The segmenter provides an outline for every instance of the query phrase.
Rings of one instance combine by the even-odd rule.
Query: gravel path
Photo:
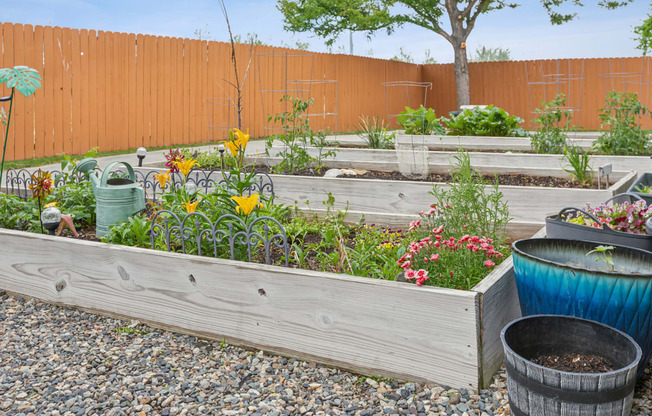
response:
[[[509,415],[504,373],[497,374],[490,389],[478,391],[465,389],[455,390],[440,386],[363,377],[355,374],[302,361],[275,356],[151,328],[134,321],[118,320],[0,293],[0,415],[183,415],[187,414],[232,415],[264,415],[275,416],[296,414],[315,415]],[[644,381],[637,386],[634,415],[652,415],[652,368],[648,367]]]

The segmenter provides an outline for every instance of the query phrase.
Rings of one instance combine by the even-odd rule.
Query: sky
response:
[[[586,7],[572,9],[579,12],[579,18],[562,26],[552,26],[539,0],[520,0],[522,6],[514,9],[496,11],[479,17],[467,43],[467,49],[471,56],[480,46],[509,49],[512,60],[572,58],[622,57],[641,56],[634,40],[633,28],[641,23],[650,10],[650,2],[646,0],[635,0],[633,4],[615,11],[609,11],[596,6],[597,0],[585,0]],[[228,34],[217,0],[193,0],[189,1],[149,0],[1,0],[0,5],[0,21],[5,22],[78,28],[179,37],[195,38],[197,29],[208,39],[226,41]],[[294,34],[284,31],[282,14],[276,9],[276,0],[225,0],[233,32],[245,38],[248,33],[255,33],[264,43],[279,46],[294,46],[297,41],[309,43],[309,51],[329,52],[321,39],[311,34]],[[438,34],[409,24],[390,35],[379,33],[370,39],[360,33],[353,33],[354,54],[388,59],[399,54],[401,48],[419,64],[428,54],[439,63],[453,62],[453,47]],[[332,52],[349,53],[349,35],[345,34],[336,42]]]

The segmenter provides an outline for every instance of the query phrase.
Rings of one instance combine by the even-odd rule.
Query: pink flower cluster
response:
[[[429,273],[438,272],[440,279],[447,270],[452,278],[461,258],[469,254],[477,253],[487,259],[482,263],[489,269],[497,264],[491,260],[503,258],[503,254],[495,250],[491,239],[483,237],[465,235],[459,239],[452,237],[445,239],[441,235],[445,227],[442,225],[432,230],[432,234],[409,244],[408,251],[397,262],[398,266],[404,270],[404,276],[407,281],[415,280],[417,285],[421,286],[425,281],[429,280]],[[441,264],[442,256],[446,256],[446,264]]]
[[[566,217],[567,221],[579,224],[601,228],[602,224],[606,224],[614,230],[628,233],[639,234],[646,234],[645,227],[645,223],[648,218],[652,217],[652,206],[648,207],[644,201],[640,200],[631,204],[628,202],[610,205],[603,203],[596,207],[587,204],[586,211],[590,213],[598,219],[601,223],[596,223],[580,213],[574,219],[572,214]]]

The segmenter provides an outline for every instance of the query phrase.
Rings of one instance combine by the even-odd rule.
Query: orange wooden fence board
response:
[[[229,43],[86,30],[2,23],[0,27],[3,51],[0,61],[2,68],[28,64],[42,74],[42,88],[29,98],[19,97],[15,100],[7,151],[7,160],[87,152],[94,145],[105,151],[215,141],[226,137],[226,128],[237,126],[236,89],[228,83],[235,83]],[[409,98],[414,108],[423,103],[423,89],[416,87],[383,88],[382,83],[390,81],[431,82],[433,86],[427,95],[427,105],[444,117],[457,108],[453,64],[418,65],[349,55],[314,53],[255,44],[249,71],[244,79],[250,54],[249,45],[237,44],[238,74],[243,87],[243,127],[256,137],[280,131],[268,118],[289,108],[279,100],[287,92],[305,99],[312,94],[315,104],[310,110],[313,129],[356,130],[360,116],[385,116],[401,111]],[[471,63],[469,67],[472,104],[494,104],[526,120],[526,127],[536,127],[531,121],[542,100],[550,101],[559,91],[567,94],[575,125],[588,129],[600,129],[598,110],[603,106],[606,93],[614,89],[639,93],[643,104],[651,106],[652,58],[626,58],[572,59]],[[8,96],[9,90],[2,86],[0,94]],[[644,120],[644,127],[649,128],[652,122]]]

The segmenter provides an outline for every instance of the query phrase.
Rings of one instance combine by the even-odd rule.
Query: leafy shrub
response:
[[[12,195],[0,193],[0,227],[10,229],[14,229],[24,231],[30,231],[34,232],[40,229],[39,210],[35,199],[24,200],[16,195]]]
[[[447,121],[448,135],[487,136],[514,137],[524,137],[527,133],[518,125],[524,121],[521,117],[511,116],[503,109],[491,105],[483,109],[478,107],[465,110],[455,117]]]
[[[648,137],[648,133],[642,130],[638,122],[639,118],[649,112],[648,108],[641,104],[636,93],[611,91],[607,94],[605,106],[599,110],[599,116],[602,123],[600,127],[610,126],[610,130],[601,135],[594,144],[596,151],[603,154],[618,155],[647,155],[652,151],[652,147]]]
[[[380,119],[380,120],[375,117],[364,117],[360,116],[359,128],[363,133],[358,135],[365,140],[369,148],[374,149],[388,149],[393,147],[393,142],[396,134],[387,132],[387,126],[384,120]]]
[[[102,238],[103,242],[139,247],[150,247],[151,245],[149,234],[151,226],[151,221],[146,217],[137,215],[128,218],[125,222],[111,227],[107,235]]]
[[[270,116],[268,120],[280,123],[283,130],[282,134],[271,136],[266,140],[266,156],[270,156],[270,150],[275,140],[280,141],[284,146],[282,151],[277,154],[283,159],[279,164],[275,165],[273,169],[275,173],[287,173],[291,174],[314,165],[318,171],[323,168],[323,159],[337,155],[335,150],[325,150],[328,144],[324,133],[314,133],[310,126],[310,121],[304,114],[313,102],[312,97],[305,100],[289,96],[283,96],[280,102],[289,102],[291,110]],[[308,145],[317,148],[318,153],[317,157],[311,157],[306,149]]]
[[[405,133],[411,135],[427,135],[431,134],[444,135],[445,131],[440,119],[437,118],[434,110],[430,108],[426,109],[422,104],[418,109],[412,109],[406,106],[405,111],[400,113],[397,117],[397,122],[405,129]]]
[[[424,227],[428,230],[444,225],[446,230],[445,237],[460,238],[467,234],[487,237],[495,241],[497,245],[501,245],[506,239],[506,227],[509,220],[509,212],[507,206],[507,202],[503,200],[503,196],[498,187],[498,181],[490,183],[472,169],[468,153],[460,152],[456,157],[455,169],[451,172],[453,181],[448,185],[448,189],[435,185],[430,193],[438,200],[430,212],[422,214],[420,220],[416,223],[411,224],[411,227]]]
[[[531,137],[531,145],[536,153],[545,154],[561,154],[565,148],[567,138],[565,132],[569,129],[572,113],[564,108],[567,102],[566,97],[563,93],[559,93],[554,99],[549,102],[541,102],[541,108],[536,108],[535,112],[539,116],[532,121],[540,125],[541,129]]]

